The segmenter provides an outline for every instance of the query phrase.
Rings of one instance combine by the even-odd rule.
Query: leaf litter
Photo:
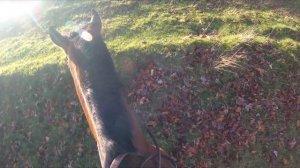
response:
[[[291,158],[282,158],[282,150],[299,151],[299,136],[288,131],[289,127],[293,127],[299,130],[299,82],[297,78],[292,78],[286,75],[295,71],[300,66],[295,64],[290,65],[288,72],[279,73],[274,69],[280,66],[277,61],[283,58],[284,54],[277,51],[276,46],[269,44],[259,44],[249,47],[243,47],[238,54],[243,54],[245,58],[244,63],[248,67],[241,69],[228,67],[233,74],[213,67],[218,60],[218,53],[211,49],[195,45],[193,50],[185,55],[182,65],[182,71],[176,72],[161,68],[153,60],[140,67],[139,72],[131,84],[129,97],[131,106],[139,110],[148,109],[152,110],[155,116],[150,115],[146,112],[139,114],[147,120],[147,125],[155,129],[158,135],[164,135],[159,137],[160,141],[166,141],[172,145],[169,149],[173,157],[177,158],[179,167],[200,167],[229,166],[234,162],[242,161],[241,151],[249,151],[254,156],[259,152],[263,160],[271,166],[290,165]],[[215,166],[211,160],[219,160],[221,164]],[[268,58],[271,54],[276,60],[272,62]],[[256,148],[257,145],[266,146],[262,149]],[[282,140],[287,145],[280,146]],[[280,87],[275,85],[282,82]]]

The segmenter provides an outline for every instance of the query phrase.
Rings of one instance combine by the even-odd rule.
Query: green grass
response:
[[[280,125],[288,110],[279,105],[285,100],[275,98],[287,94],[283,91],[294,87],[294,92],[299,92],[300,19],[297,15],[289,14],[287,10],[272,8],[265,4],[259,4],[233,3],[219,6],[212,2],[213,8],[205,1],[193,2],[184,2],[176,1],[172,3],[166,1],[149,3],[129,1],[103,1],[97,2],[87,1],[74,3],[68,2],[63,6],[51,7],[44,12],[39,22],[43,30],[35,26],[26,31],[23,35],[1,39],[0,44],[0,146],[2,152],[0,156],[0,164],[9,167],[41,166],[62,167],[70,166],[81,167],[99,167],[98,155],[95,143],[90,134],[82,112],[74,91],[71,78],[67,68],[65,54],[53,44],[46,32],[47,27],[54,25],[61,31],[76,30],[78,23],[87,22],[89,9],[94,8],[100,13],[103,21],[103,35],[119,72],[127,85],[139,74],[139,66],[150,60],[154,60],[160,66],[169,71],[182,73],[194,79],[206,78],[213,80],[218,77],[219,83],[214,83],[210,88],[198,83],[191,87],[194,91],[192,95],[197,101],[190,102],[188,107],[192,110],[211,111],[218,115],[221,108],[230,106],[229,113],[236,108],[236,97],[244,96],[251,99],[252,93],[246,93],[247,90],[237,90],[229,84],[242,81],[241,76],[251,72],[255,74],[250,80],[259,85],[259,90],[254,92],[261,95],[259,101],[267,99],[279,103],[278,120],[265,122],[276,127],[256,136],[256,142],[240,149],[237,152],[241,159],[230,159],[232,152],[228,152],[226,156],[208,155],[200,152],[189,158],[186,153],[182,154],[180,166],[191,167],[207,165],[211,167],[265,167],[273,166],[286,167],[296,167],[299,162],[300,154],[299,146],[292,150],[278,145],[279,140],[268,144],[272,133],[276,134],[282,132],[283,138],[299,137],[299,131],[295,126],[295,122],[300,117],[297,110],[289,106],[292,113],[292,120],[285,125]],[[185,147],[191,145],[203,134],[204,125],[198,126],[199,130],[176,134],[181,125],[169,123],[159,124],[153,128],[160,144],[174,155],[178,151],[185,151],[179,144],[179,138],[186,137]],[[150,103],[141,105],[130,99],[140,119],[144,122],[151,120],[157,121],[161,115],[157,111],[162,105],[167,95],[180,96],[179,92],[175,85],[180,83],[180,79],[173,86],[163,87],[156,90],[150,95]],[[195,46],[213,51],[207,64],[187,64],[185,60],[189,52],[193,56]],[[257,113],[267,120],[263,111],[271,107],[263,107],[263,110],[257,109],[248,113],[242,111],[242,118],[245,127],[251,131],[255,131],[250,122]],[[131,60],[136,66],[133,73],[123,70],[123,60]],[[277,160],[273,162],[266,158],[266,153],[276,149],[280,154]],[[161,138],[161,130],[167,128],[174,132],[168,139]],[[223,140],[213,139],[207,143],[212,146],[221,144]],[[172,79],[165,76],[163,80],[172,83]],[[216,90],[227,92],[217,93],[224,96],[216,97]],[[181,120],[194,121],[185,115]],[[259,72],[256,68],[262,68],[265,72]],[[283,159],[288,160],[288,164],[283,164]],[[269,147],[274,149],[264,149],[265,144]],[[203,124],[211,124],[209,120]],[[286,127],[285,131],[280,129]]]

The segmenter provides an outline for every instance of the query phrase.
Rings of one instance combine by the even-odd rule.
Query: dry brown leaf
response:
[[[237,107],[235,111],[238,113],[241,113],[242,110],[241,107]]]
[[[157,125],[156,121],[152,120],[151,120],[147,122],[147,126],[155,127]]]
[[[189,147],[187,151],[189,157],[193,157],[197,152],[195,147]]]
[[[142,105],[148,101],[149,100],[145,97],[143,97],[139,100],[139,104]]]
[[[258,131],[263,132],[265,131],[265,126],[260,123],[259,124],[258,123],[256,127]]]
[[[243,106],[245,103],[245,99],[241,97],[238,97],[236,100],[236,104],[239,105]]]
[[[266,72],[264,69],[260,68],[256,68],[256,69],[259,73],[262,77]]]
[[[161,113],[164,115],[169,115],[171,113],[169,111],[165,111]]]
[[[298,120],[297,119],[296,124],[297,129],[300,129],[300,120]]]
[[[283,161],[284,166],[285,165],[288,165],[289,163],[288,159],[284,158]]]

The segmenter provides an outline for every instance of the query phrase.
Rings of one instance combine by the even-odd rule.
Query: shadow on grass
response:
[[[300,16],[300,1],[296,0],[268,0],[268,3],[270,3],[271,7],[275,9],[282,9],[286,11],[292,15],[295,15]]]
[[[29,76],[20,73],[9,76],[1,76],[0,79],[0,136],[0,146],[1,150],[0,159],[0,164],[5,167],[39,167],[43,165],[47,165],[51,167],[64,167],[68,166],[91,167],[99,167],[98,154],[96,145],[90,134],[82,112],[76,98],[70,75],[66,67],[61,67],[53,64],[47,65],[42,69],[33,75]]]
[[[139,3],[134,1],[128,2],[119,2],[119,3],[108,1],[100,1],[98,2],[89,1],[82,3],[78,3],[75,5],[73,5],[73,2],[68,2],[65,4],[63,4],[63,7],[53,8],[47,11],[47,12],[43,19],[48,21],[48,26],[51,25],[64,25],[66,22],[66,20],[71,20],[72,17],[77,16],[78,16],[76,21],[83,20],[89,21],[89,13],[92,9],[96,9],[102,17],[106,19],[106,18],[117,17],[115,16],[130,14],[130,11],[135,11],[135,13],[139,13],[142,14],[146,12],[145,9],[143,9],[139,8]],[[61,16],[58,18],[54,16],[56,16]]]

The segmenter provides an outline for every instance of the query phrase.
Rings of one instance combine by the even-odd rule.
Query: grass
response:
[[[219,5],[213,1],[209,3],[202,1],[196,2],[166,1],[149,3],[130,1],[81,1],[75,3],[67,2],[61,6],[53,6],[46,10],[39,21],[40,28],[34,25],[22,35],[4,38],[0,42],[0,146],[1,150],[0,163],[6,167],[39,167],[45,165],[52,167],[99,167],[98,155],[96,145],[90,134],[76,96],[66,64],[65,53],[54,46],[45,32],[50,25],[57,26],[61,31],[76,30],[79,24],[87,21],[88,17],[87,12],[93,7],[101,14],[103,22],[103,35],[117,67],[129,91],[135,93],[140,85],[131,84],[133,80],[154,80],[161,79],[167,86],[155,88],[147,97],[150,101],[140,105],[137,97],[129,98],[129,102],[134,108],[142,122],[154,121],[157,125],[153,129],[158,138],[159,143],[176,157],[181,167],[257,167],[298,167],[300,153],[299,145],[292,148],[287,147],[281,141],[289,142],[295,137],[299,137],[299,130],[295,124],[300,117],[293,98],[286,100],[282,97],[299,92],[300,18],[284,9],[276,9],[262,3],[236,3]],[[258,131],[254,128],[261,119],[266,131],[257,132],[255,142],[239,146],[229,137],[218,138],[220,133],[212,128],[216,118],[205,120],[199,125],[192,119],[211,113],[218,117],[222,108],[229,107],[226,117],[241,106],[242,108],[241,117],[245,125],[239,125],[251,133]],[[205,136],[206,124],[211,132],[217,134],[206,143],[212,149],[226,141],[231,143],[223,156],[201,148],[197,152],[187,150],[192,146],[197,148],[197,142]],[[164,116],[160,111],[163,105],[168,103],[168,96],[180,97],[185,84],[193,90],[185,105],[178,105],[175,111],[169,110],[173,118],[168,115]],[[166,73],[158,78],[148,76],[146,65],[153,60],[160,68],[156,71]],[[256,105],[267,100],[278,103],[275,120],[267,118],[272,106],[267,104]],[[242,97],[256,106],[248,112],[243,105],[236,104],[236,97]],[[124,67],[124,59],[133,64],[133,68]],[[174,81],[172,73],[184,74]],[[280,154],[275,159],[272,153],[275,149]],[[228,125],[237,121],[228,119]],[[182,83],[183,79],[193,84]],[[283,137],[274,140],[274,135]],[[201,57],[196,52],[198,46]],[[145,68],[145,75],[140,74]],[[165,136],[170,131],[171,135]]]

